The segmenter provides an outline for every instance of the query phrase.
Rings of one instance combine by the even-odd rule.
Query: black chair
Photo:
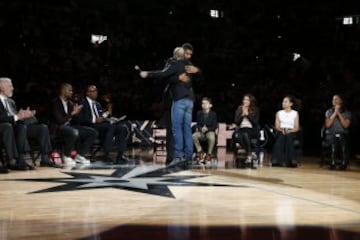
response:
[[[96,159],[97,154],[101,151],[102,147],[103,147],[100,139],[98,138],[97,137],[93,144],[91,148],[90,155],[90,159],[94,161],[94,159]]]
[[[153,158],[156,162],[159,157],[165,160],[167,155],[166,148],[166,129],[165,127],[157,126],[153,126],[152,130],[153,144]]]
[[[34,166],[36,166],[36,162],[39,158],[41,154],[40,150],[38,145],[35,144],[30,141],[31,149],[28,153],[28,155],[25,155],[25,160],[31,160]],[[0,142],[0,161],[2,164],[2,166],[6,166],[7,162],[6,160],[7,156],[4,148],[2,142]]]
[[[6,156],[5,151],[3,147],[1,141],[0,144],[0,161],[3,167],[7,166],[6,165]]]
[[[324,165],[329,166],[331,162],[331,142],[326,139],[327,137],[327,130],[324,125],[321,129],[320,135],[321,137],[321,151],[320,161],[319,163],[322,168]]]
[[[36,144],[32,144],[30,140],[31,149],[29,153],[28,151],[28,153],[33,164],[35,166],[37,165],[36,162],[40,157],[41,156],[40,145]]]
[[[346,170],[349,160],[349,147],[348,138],[347,134],[341,133],[335,134],[331,134],[327,128],[324,125],[321,130],[321,148],[320,167],[329,166],[333,171],[338,165],[342,170]]]

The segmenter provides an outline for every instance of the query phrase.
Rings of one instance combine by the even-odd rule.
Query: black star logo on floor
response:
[[[119,168],[110,175],[69,172],[62,172],[73,177],[74,178],[56,178],[24,179],[20,179],[17,181],[46,182],[51,182],[64,183],[61,185],[32,192],[30,193],[40,193],[53,192],[70,191],[91,189],[104,188],[113,188],[156,195],[171,198],[175,198],[168,186],[200,186],[233,187],[247,187],[242,185],[232,185],[195,182],[187,181],[193,179],[208,176],[203,174],[185,175],[172,175],[169,173],[175,173],[181,171],[166,167],[152,166],[139,166],[131,168]]]

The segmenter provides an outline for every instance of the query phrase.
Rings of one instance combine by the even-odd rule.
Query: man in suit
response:
[[[107,121],[109,113],[105,111],[97,100],[98,95],[98,91],[96,85],[89,85],[86,89],[86,98],[82,102],[83,108],[79,115],[78,120],[77,118],[79,124],[93,128],[97,130],[103,147],[105,161],[112,161],[109,154],[112,150],[113,146],[113,142],[114,136],[117,150],[118,151],[115,163],[126,163],[128,160],[124,155],[127,145],[128,131],[127,126],[121,123],[117,123],[113,124]]]
[[[96,130],[92,128],[80,125],[75,123],[78,116],[83,106],[81,105],[75,104],[71,101],[73,94],[73,88],[71,84],[67,83],[60,84],[59,95],[52,103],[51,114],[51,132],[59,137],[64,146],[63,157],[63,163],[66,165],[73,165],[77,163],[84,164],[89,164],[91,161],[84,157],[84,156],[90,152],[91,147],[98,136],[98,134]],[[71,157],[71,151],[75,149],[77,153],[74,161]]]
[[[32,138],[37,140],[41,149],[41,166],[55,166],[49,160],[49,154],[52,149],[47,125],[37,123],[35,116],[36,112],[28,108],[17,110],[14,99],[11,99],[14,89],[11,79],[2,77],[4,78],[0,78],[0,123],[8,123],[12,125],[14,129],[16,142],[16,150],[14,146],[8,146],[4,148],[9,149],[13,148],[13,155],[10,154],[9,159],[9,168],[17,170],[30,170],[35,168],[24,161],[24,153],[31,151],[28,138]],[[16,158],[16,163],[12,158],[12,157]],[[12,143],[4,143],[8,145]]]

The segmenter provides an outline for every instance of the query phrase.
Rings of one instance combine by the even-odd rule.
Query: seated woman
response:
[[[251,143],[251,139],[257,139],[259,135],[259,111],[256,105],[256,100],[254,96],[250,94],[245,94],[243,98],[242,103],[237,109],[235,113],[235,119],[234,121],[236,125],[236,129],[233,134],[232,139],[234,146],[234,151],[237,151],[236,147],[236,143],[240,144],[242,148],[246,150],[247,157],[245,161],[245,166],[254,168],[251,147],[252,149]]]
[[[299,124],[299,115],[297,109],[301,108],[298,100],[293,97],[288,95],[289,96],[284,97],[282,104],[283,109],[277,112],[276,115],[275,123],[276,139],[273,148],[272,157],[271,161],[273,166],[297,167],[298,163],[298,155],[294,146],[294,142],[300,129]]]
[[[325,115],[326,139],[331,146],[331,164],[330,168],[335,170],[335,155],[338,149],[336,145],[340,145],[341,153],[341,169],[345,170],[347,167],[349,161],[348,150],[349,128],[351,123],[351,112],[346,109],[343,102],[343,98],[339,94],[335,94],[332,99],[332,103],[333,107],[327,110]]]

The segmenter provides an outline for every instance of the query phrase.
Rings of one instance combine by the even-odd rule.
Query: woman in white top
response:
[[[277,135],[275,143],[273,148],[272,161],[272,166],[282,166],[297,167],[298,163],[298,151],[295,150],[294,142],[297,138],[298,133],[300,129],[299,124],[299,114],[297,110],[300,107],[298,101],[293,96],[289,96],[284,97],[282,104],[282,109],[276,113],[275,124],[275,128]]]

